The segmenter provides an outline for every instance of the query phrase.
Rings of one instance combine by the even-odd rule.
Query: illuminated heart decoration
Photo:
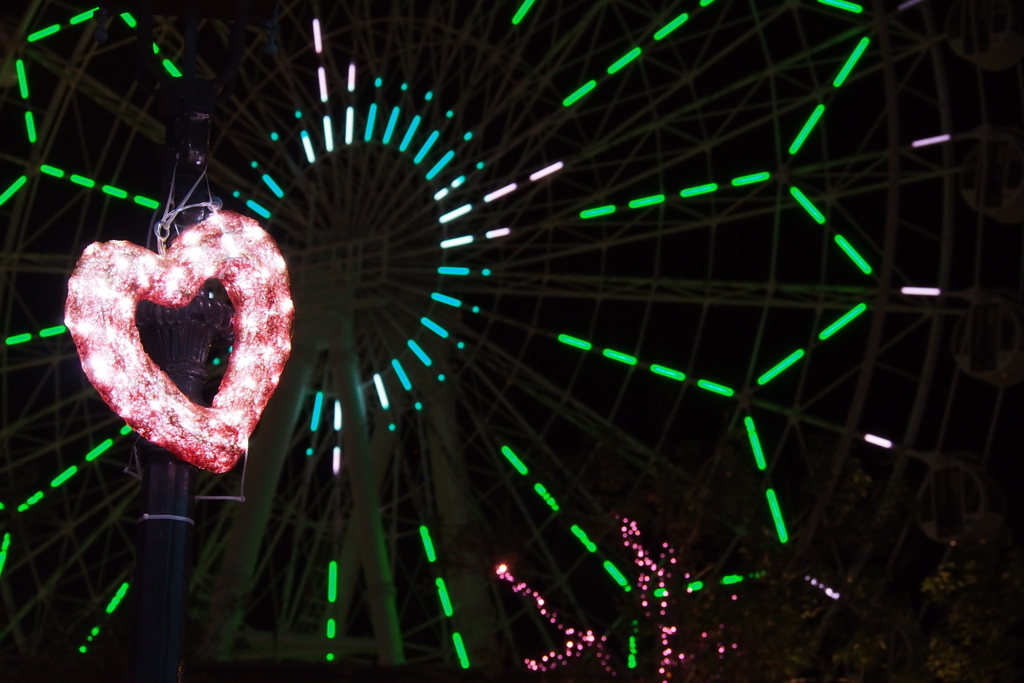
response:
[[[84,372],[106,402],[139,434],[172,452],[177,458],[215,473],[228,472],[246,450],[249,437],[278,382],[291,348],[290,336],[294,310],[290,295],[286,265],[274,241],[254,220],[229,211],[221,211],[181,234],[163,257],[127,241],[94,243],[85,249],[69,281],[64,320],[79,351]],[[135,322],[137,304],[144,299],[164,307],[181,308],[195,298],[206,279],[219,278],[234,306],[234,346],[221,384],[210,408],[192,403],[144,351]]]

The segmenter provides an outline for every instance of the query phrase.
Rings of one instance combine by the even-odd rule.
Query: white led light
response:
[[[888,449],[892,447],[892,443],[891,441],[875,435],[869,434],[864,434],[864,441],[880,447]]]
[[[332,466],[333,474],[335,475],[339,474],[341,466],[341,448],[338,446],[334,446],[332,454],[333,455],[332,462]]]
[[[467,204],[443,215],[439,219],[439,223],[445,223],[455,219],[468,213],[472,210],[472,204]]]
[[[917,287],[901,287],[901,293],[905,295],[918,296],[938,296],[941,294],[941,290],[937,288]]]
[[[334,431],[340,431],[342,426],[342,414],[340,401],[336,400],[334,404]]]
[[[433,198],[437,201],[443,198],[449,194],[449,188],[443,188],[436,193]]]
[[[379,399],[383,409],[387,410],[389,407],[389,402],[383,383],[381,376],[378,374],[374,374],[373,378],[378,394]]]
[[[310,137],[307,131],[303,130],[301,134],[302,143],[309,163],[315,163],[315,156]]]
[[[912,148],[918,148],[941,143],[949,141],[952,137],[948,134],[947,134],[921,139],[912,142]]]
[[[445,240],[440,243],[440,247],[444,249],[463,245],[471,243],[474,241],[474,237],[470,235],[458,237]]]
[[[354,63],[350,63],[348,70],[348,92],[354,92],[355,88],[356,74],[356,67]]]
[[[487,194],[484,198],[484,202],[489,202],[511,193],[517,189],[517,183],[512,183]]]
[[[322,53],[323,46],[322,43],[320,23],[318,18],[314,18],[312,22],[314,43],[315,52],[318,54]]]
[[[333,151],[334,147],[333,128],[331,119],[329,115],[325,115],[323,120],[325,143],[326,150],[329,152]]]
[[[352,144],[354,132],[354,107],[348,106],[346,113],[346,125],[345,140],[347,145]]]
[[[533,173],[529,177],[530,181],[536,181],[544,177],[561,170],[564,166],[563,162],[560,161]]]
[[[506,227],[489,231],[484,234],[487,239],[492,239],[509,235],[510,233],[510,228]]]
[[[320,93],[321,102],[326,103],[328,100],[327,81],[325,68],[321,65],[318,69],[318,74]]]

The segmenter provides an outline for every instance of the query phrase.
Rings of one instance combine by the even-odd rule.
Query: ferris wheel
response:
[[[226,207],[254,217],[277,239],[290,269],[296,312],[292,358],[251,442],[245,471],[199,479],[202,496],[245,496],[245,504],[213,499],[199,504],[191,595],[201,656],[235,660],[370,657],[385,663],[444,661],[461,667],[517,661],[553,646],[550,624],[494,577],[497,563],[544,590],[579,622],[611,629],[616,601],[633,600],[637,570],[615,531],[617,508],[594,485],[595,452],[615,459],[618,477],[641,483],[701,465],[723,433],[743,432],[758,498],[754,524],[785,550],[812,541],[825,512],[816,507],[794,532],[796,453],[824,434],[833,440],[838,462],[819,483],[825,500],[840,483],[844,459],[865,458],[889,480],[909,482],[933,508],[909,522],[899,543],[876,551],[898,556],[909,533],[948,544],[999,524],[1002,511],[985,463],[1008,441],[1006,416],[1020,407],[1024,360],[1019,224],[1024,218],[1019,31],[1009,2],[781,0],[322,3],[284,0],[278,9],[272,55],[254,26],[236,83],[213,115],[209,185]],[[96,42],[97,9],[36,0],[20,16],[2,17],[0,215],[3,222],[0,508],[0,650],[28,658],[58,645],[77,657],[115,649],[120,602],[129,600],[137,482],[126,474],[134,437],[85,380],[62,318],[67,278],[83,248],[97,239],[143,242],[158,206],[156,147],[163,139],[160,111],[135,82],[136,17],[129,12],[104,17],[105,42]],[[180,76],[183,37],[170,17],[155,23],[153,48],[169,82]],[[203,24],[197,75],[215,74],[229,35],[221,22]],[[207,368],[215,384],[232,357],[228,343],[213,348]]]

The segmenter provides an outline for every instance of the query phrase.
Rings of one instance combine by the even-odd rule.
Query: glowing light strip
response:
[[[440,190],[434,194],[433,198],[436,202],[448,195],[450,191],[449,188],[445,187]]]
[[[456,649],[456,652],[459,658],[461,668],[466,669],[470,668],[470,661],[460,633],[456,631],[452,633],[452,639]],[[527,0],[527,2],[531,2],[534,0]]]
[[[657,41],[659,41],[666,37],[677,28],[688,20],[688,14],[684,13],[674,19],[655,33],[653,37]]]
[[[520,474],[526,476],[528,473],[528,468],[507,445],[504,445],[500,448],[502,453]]]
[[[319,18],[314,18],[312,21],[312,26],[315,52],[321,55],[323,48],[320,23]]]
[[[2,574],[10,544],[11,537],[9,532],[5,532],[2,543],[0,546],[0,577]]]
[[[342,413],[341,404],[339,400],[335,400],[334,405],[334,415],[333,426],[335,431],[340,431],[342,427]]]
[[[472,210],[472,204],[466,204],[458,208],[441,216],[439,219],[439,223],[446,223],[468,213]]]
[[[356,66],[354,63],[350,63],[348,70],[348,82],[347,84],[348,92],[354,92],[355,88],[356,78]]]
[[[372,140],[372,136],[377,110],[377,103],[370,104],[364,137],[364,141],[369,142]]]
[[[93,17],[98,8],[94,8],[94,9],[83,12],[80,14],[76,15],[69,19],[69,25],[76,25],[85,22]]]
[[[374,382],[382,408],[385,410],[389,409],[390,404],[388,399],[382,379],[380,375],[375,373],[373,377]]]
[[[563,162],[559,161],[531,174],[528,179],[534,182],[542,178],[552,174],[562,169],[564,166]]]
[[[440,243],[440,247],[444,249],[460,246],[472,243],[475,238],[471,235],[468,235],[444,240]]]
[[[26,131],[29,142],[34,144],[37,140],[37,136],[33,113],[32,111],[26,111],[25,114]]]
[[[734,395],[734,390],[728,387],[706,380],[701,379],[697,381],[697,385],[702,389],[725,396],[730,397]]]
[[[301,130],[301,138],[307,159],[309,163],[315,163],[315,156],[310,137],[306,130]]]
[[[432,180],[443,168],[449,162],[454,158],[455,152],[450,150],[436,163],[426,175],[426,180]],[[445,188],[444,192],[447,192],[447,188]]]
[[[341,465],[341,450],[340,446],[334,446],[332,452],[332,470],[334,475],[338,475],[340,471]]]
[[[246,200],[246,205],[252,210],[263,218],[267,219],[271,218],[271,213],[264,207],[253,200]]]
[[[437,272],[442,275],[468,276],[471,272],[470,268],[464,267],[441,266],[437,268]]]
[[[275,181],[267,174],[263,174],[262,179],[264,182],[278,198],[284,198],[284,193],[279,184]]]
[[[403,387],[407,391],[412,391],[412,386],[408,377],[400,363],[397,359],[392,359],[391,363]]]
[[[770,172],[762,172],[734,178],[731,182],[731,186],[742,186],[764,181],[770,178]]]
[[[431,320],[423,316],[420,321],[423,325],[442,338],[448,338],[449,332]]]
[[[607,205],[585,210],[580,212],[580,218],[587,219],[611,214],[616,211],[615,205]]]
[[[336,602],[337,596],[338,565],[336,561],[332,560],[329,562],[328,573],[328,591],[327,596],[330,603]]]
[[[849,311],[829,326],[819,334],[819,339],[823,341],[834,335],[837,331],[846,325],[866,310],[866,304],[861,303]]]
[[[112,439],[108,438],[96,446],[86,454],[85,459],[87,462],[91,462],[97,458],[112,447],[113,443]],[[123,427],[122,431],[122,435],[127,434]]]
[[[346,108],[346,112],[345,144],[350,146],[353,142],[354,136],[354,108],[350,106]]]
[[[744,420],[749,439],[758,469],[762,471],[766,470],[766,463],[755,425],[751,417],[747,416]]]
[[[818,0],[819,3],[823,4],[854,13],[858,14],[863,12],[863,7],[847,1],[845,0]]]
[[[865,442],[887,449],[891,449],[893,444],[890,440],[871,434],[865,434],[863,438]]]
[[[318,67],[318,75],[320,94],[321,102],[325,104],[328,100],[328,96],[326,72],[324,65],[323,66]]]
[[[414,340],[408,340],[407,344],[413,352],[426,367],[430,367],[432,365],[432,361],[419,345]]]
[[[78,471],[78,467],[76,465],[72,465],[53,480],[52,480],[50,485],[52,488],[56,488],[64,483]]]
[[[435,580],[435,584],[437,588],[439,597],[445,616],[449,617],[453,616],[453,612],[451,602],[443,578],[437,577]]]
[[[838,600],[841,596],[840,594],[816,579],[809,576],[805,576],[805,581],[808,581],[812,587],[813,586],[823,590],[826,595],[834,600]]]
[[[626,592],[630,592],[631,588],[626,578],[616,566],[609,560],[605,560],[603,564],[604,568],[609,574]]]
[[[29,91],[24,63],[23,59],[16,59],[16,70],[19,84],[21,99],[28,99],[29,95]]]
[[[414,163],[418,164],[423,160],[430,149],[439,137],[440,131],[434,130],[414,158]]]
[[[554,498],[540,482],[534,484],[535,491],[551,508],[554,512],[558,512],[560,508]]]
[[[777,532],[780,542],[784,544],[788,541],[788,533],[786,529],[774,490],[770,488],[766,490],[766,494]]]
[[[941,290],[937,288],[917,287],[901,287],[901,293],[905,295],[924,296],[937,296],[941,295]]]
[[[607,358],[630,365],[636,365],[638,360],[634,357],[611,349],[604,349],[602,353]]]
[[[863,37],[859,42],[857,46],[833,82],[834,87],[838,88],[843,84],[857,62],[863,54],[870,42],[869,37]]]
[[[484,234],[487,239],[492,239],[509,235],[511,229],[506,227],[489,231]]]
[[[651,364],[650,369],[653,373],[678,381],[685,381],[686,375],[682,372],[656,364]]]
[[[627,65],[641,54],[641,48],[635,47],[607,68],[607,73],[611,75],[616,73]]]
[[[457,308],[461,307],[462,301],[446,295],[434,291],[431,295],[431,299],[440,303]]]
[[[665,201],[665,195],[661,194],[632,200],[628,204],[629,208],[632,209],[641,208],[662,203]]]
[[[393,133],[398,119],[400,110],[397,105],[393,110],[388,122],[385,133],[382,139],[382,143],[386,145],[390,142]]]
[[[27,181],[27,176],[22,175],[11,184],[0,196],[0,205],[2,205],[12,197]]]
[[[596,80],[591,80],[582,86],[576,91],[563,100],[563,106],[568,107],[576,102],[596,87]]]
[[[421,119],[420,115],[415,115],[398,150],[404,153],[410,144]]]
[[[842,235],[836,234],[834,239],[838,246],[842,249],[864,274],[870,275],[872,271],[871,267],[867,262]]]
[[[789,189],[791,194],[796,200],[818,224],[825,224],[825,219],[823,215],[798,188],[792,185]]]
[[[941,143],[951,140],[951,135],[947,134],[916,140],[911,143],[913,148],[918,148]]]
[[[787,357],[782,361],[759,377],[757,381],[758,385],[764,385],[802,358],[805,354],[804,349],[799,349]]]
[[[591,541],[587,535],[579,526],[574,524],[571,528],[572,533],[579,539],[589,552],[593,553],[597,551],[597,546]]]
[[[315,432],[318,430],[322,413],[324,395],[322,391],[318,391],[315,396],[314,404],[310,426],[310,431]]]
[[[124,581],[108,604],[104,611],[108,614],[112,614],[117,608],[127,592],[129,587],[129,583]]]
[[[53,34],[57,33],[61,28],[60,24],[55,24],[30,34],[27,38],[27,42],[34,42]]]
[[[535,2],[535,0],[524,0],[524,1],[510,22],[514,25],[518,25]]]
[[[825,109],[824,104],[818,104],[791,145],[788,151],[790,155],[794,155],[800,149],[814,127],[823,114]]]
[[[709,183],[704,185],[684,189],[680,191],[680,196],[685,198],[688,197],[701,195],[713,192],[718,189],[718,185],[715,183]]]
[[[558,341],[565,344],[587,351],[592,350],[592,344],[584,340],[576,338],[566,334],[558,334]]]
[[[485,202],[490,202],[509,194],[517,189],[517,183],[512,183],[505,186],[486,195],[483,200]]]
[[[427,558],[430,563],[436,562],[436,556],[435,549],[428,529],[425,525],[420,525],[419,530],[424,547]]]

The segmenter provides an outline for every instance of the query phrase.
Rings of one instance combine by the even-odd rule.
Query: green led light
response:
[[[57,325],[57,326],[46,328],[38,332],[40,338],[46,338],[59,335],[65,333],[68,329],[63,325]]]
[[[329,603],[335,603],[337,598],[337,590],[338,568],[337,562],[333,560],[329,561],[328,574],[328,579],[327,594]]]
[[[96,184],[93,180],[81,176],[76,174],[72,174],[69,178],[70,181],[81,186],[89,188],[94,188]]]
[[[819,3],[823,4],[847,11],[858,14],[863,12],[863,7],[859,5],[843,0],[818,0]]]
[[[657,364],[653,364],[649,367],[653,373],[672,379],[679,381],[685,380],[686,376],[684,373]]]
[[[788,356],[782,361],[758,378],[757,382],[760,386],[765,384],[802,358],[805,354],[804,350],[799,349]]]
[[[630,209],[640,208],[661,203],[665,201],[665,195],[659,194],[630,201],[628,205]]]
[[[33,113],[30,111],[25,111],[25,117],[27,136],[30,143],[35,143],[37,140],[37,136]]]
[[[690,592],[700,591],[704,586],[703,581],[696,581],[688,584],[686,589]]]
[[[442,338],[447,338],[449,335],[448,331],[443,328],[426,317],[422,317],[420,322],[426,327]]]
[[[597,551],[597,546],[591,541],[587,535],[579,526],[574,524],[571,528],[572,533],[580,540],[589,552],[593,553]]]
[[[466,267],[454,267],[442,266],[437,269],[438,273],[444,275],[449,275],[466,276],[470,274],[470,269]]]
[[[702,379],[697,381],[698,386],[706,390],[726,396],[734,396],[734,390],[725,386]]]
[[[428,561],[432,563],[436,561],[436,554],[428,528],[422,524],[419,528],[420,533]]]
[[[641,47],[635,47],[607,68],[607,73],[611,75],[619,71],[641,54]]]
[[[524,0],[524,1],[512,19],[512,24],[517,25],[520,23],[536,0]]]
[[[583,340],[564,334],[560,334],[558,337],[558,341],[571,346],[587,351],[592,348],[592,344]]]
[[[755,458],[758,469],[762,471],[766,469],[766,463],[758,435],[753,421],[751,417],[747,416],[744,420],[748,435]]]
[[[97,627],[93,627],[90,634],[94,637],[98,635],[100,631],[100,629],[97,625]]]
[[[0,195],[0,205],[2,205],[22,187],[27,181],[27,177],[23,175],[16,180]]]
[[[16,59],[16,70],[19,83],[20,92],[22,99],[28,99],[29,96],[29,92],[26,73],[24,63],[22,59]]]
[[[443,578],[438,577],[435,581],[442,606],[444,612],[447,617],[453,616],[453,611],[449,596]]]
[[[333,661],[335,659],[335,655],[332,653],[327,653],[325,656],[325,660],[329,662]]]
[[[502,454],[504,455],[520,474],[524,476],[528,474],[528,468],[507,445],[502,445],[501,450]]]
[[[817,122],[823,114],[825,107],[823,104],[818,104],[806,122],[798,135],[789,148],[789,154],[793,155],[799,150]]]
[[[766,494],[774,521],[780,542],[784,544],[788,541],[788,534],[785,526],[774,490],[770,488],[766,490]]]
[[[271,177],[267,174],[262,174],[262,180],[278,198],[284,198],[284,192],[277,182]]]
[[[714,0],[701,0],[700,5],[702,7],[706,7],[710,5]]]
[[[112,614],[116,609],[125,595],[129,587],[129,583],[124,581],[105,609],[107,614]]]
[[[688,20],[688,14],[684,13],[674,19],[655,33],[653,38],[657,41],[660,41]]]
[[[714,192],[719,187],[715,182],[703,185],[685,189],[680,192],[680,196],[685,198]]]
[[[581,211],[580,216],[582,219],[586,219],[611,214],[615,212],[616,208],[613,204]]]
[[[9,346],[27,342],[32,339],[32,333],[23,333],[5,338],[5,344]]]
[[[431,294],[431,299],[440,303],[457,308],[461,307],[462,303],[461,301],[452,297],[435,292]]]
[[[866,261],[842,235],[837,234],[834,239],[839,246],[865,275],[870,275],[872,271],[871,267]]]
[[[326,636],[329,640],[335,638],[336,634],[336,623],[334,618],[328,618],[326,624]]]
[[[466,649],[461,636],[459,632],[452,632],[452,638],[460,663],[461,668],[466,669],[470,668],[470,663]],[[527,0],[527,2],[532,2],[532,0]]]
[[[85,460],[89,462],[93,461],[113,446],[113,439],[108,438],[95,447],[85,455]]]
[[[736,186],[741,186],[764,181],[770,178],[770,172],[762,172],[734,178],[731,182],[731,185]]]
[[[414,340],[408,340],[407,344],[412,351],[426,367],[430,367],[432,365],[432,361],[419,345]]]
[[[638,360],[634,357],[611,349],[604,349],[602,353],[605,357],[630,365],[636,365]]]
[[[627,664],[628,668],[632,669],[636,668],[637,664],[636,659],[636,637],[631,635],[629,638],[629,652]]]
[[[669,593],[666,589],[662,588],[658,588],[653,593],[654,597],[659,598],[667,597]]]
[[[125,12],[120,15],[121,17],[130,28],[136,28],[137,23],[133,16],[129,13]]]
[[[630,591],[630,587],[626,578],[611,561],[605,559],[603,565],[606,570],[616,582],[628,592]]]
[[[68,468],[51,482],[51,487],[56,488],[65,482],[78,471],[77,465],[73,465]]]
[[[866,310],[866,304],[862,303],[852,309],[825,329],[819,335],[819,340],[825,340],[833,335],[840,329]]]
[[[857,46],[854,50],[833,82],[834,87],[838,88],[842,85],[868,46],[870,41],[868,37],[863,37],[859,42]]]
[[[559,507],[553,496],[550,494],[542,484],[537,483],[533,486],[535,491],[555,512],[559,511]]]
[[[438,175],[438,174],[451,159],[454,158],[455,152],[450,150],[436,163],[426,175],[426,180],[431,180]]]
[[[129,434],[132,430],[132,429],[129,425],[125,425],[120,429],[119,433],[123,436]]]
[[[53,34],[57,33],[61,27],[59,23],[40,30],[31,34],[27,38],[27,42],[34,42]]]
[[[392,359],[391,363],[403,387],[407,391],[412,391],[412,386],[408,377],[400,363],[397,359]]]
[[[84,654],[87,652],[87,648],[85,645],[81,645],[79,648],[79,652],[83,654]]]
[[[40,172],[56,177],[60,178],[64,177],[65,173],[63,170],[44,164],[40,166]]]
[[[268,220],[271,216],[271,212],[253,200],[246,200],[246,206],[259,215]]]
[[[721,578],[721,585],[730,585],[738,583],[743,581],[745,579],[740,575],[728,575]]]
[[[2,573],[10,544],[10,533],[5,531],[2,543],[0,546],[0,576]]]
[[[437,140],[440,134],[438,130],[434,130],[414,158],[414,164],[419,164],[425,157],[429,150]]]
[[[825,224],[825,218],[823,215],[798,188],[792,186],[789,188],[791,194],[797,201],[818,224]]]
[[[144,207],[152,209],[157,209],[160,203],[155,200],[141,196],[135,196],[133,199],[134,202]]]
[[[413,119],[399,148],[399,152],[405,152],[410,144],[414,134],[421,120],[421,116],[416,115]]]
[[[322,391],[318,391],[315,396],[314,404],[310,426],[310,431],[315,432],[318,430],[322,412],[324,396]]]
[[[576,102],[596,87],[596,80],[591,80],[563,100],[563,106],[568,107]]]
[[[18,512],[23,512],[36,503],[44,497],[43,491],[39,491],[29,498],[26,502],[22,504],[17,508]]]
[[[75,25],[87,21],[93,17],[98,8],[93,9],[74,16],[69,20],[69,25]]]
[[[164,59],[162,63],[166,71],[173,77],[177,78],[182,76],[182,74],[172,62],[168,59]]]
[[[101,188],[102,191],[107,194],[113,196],[117,198],[124,199],[128,197],[128,193],[124,190],[107,185],[103,185]]]

